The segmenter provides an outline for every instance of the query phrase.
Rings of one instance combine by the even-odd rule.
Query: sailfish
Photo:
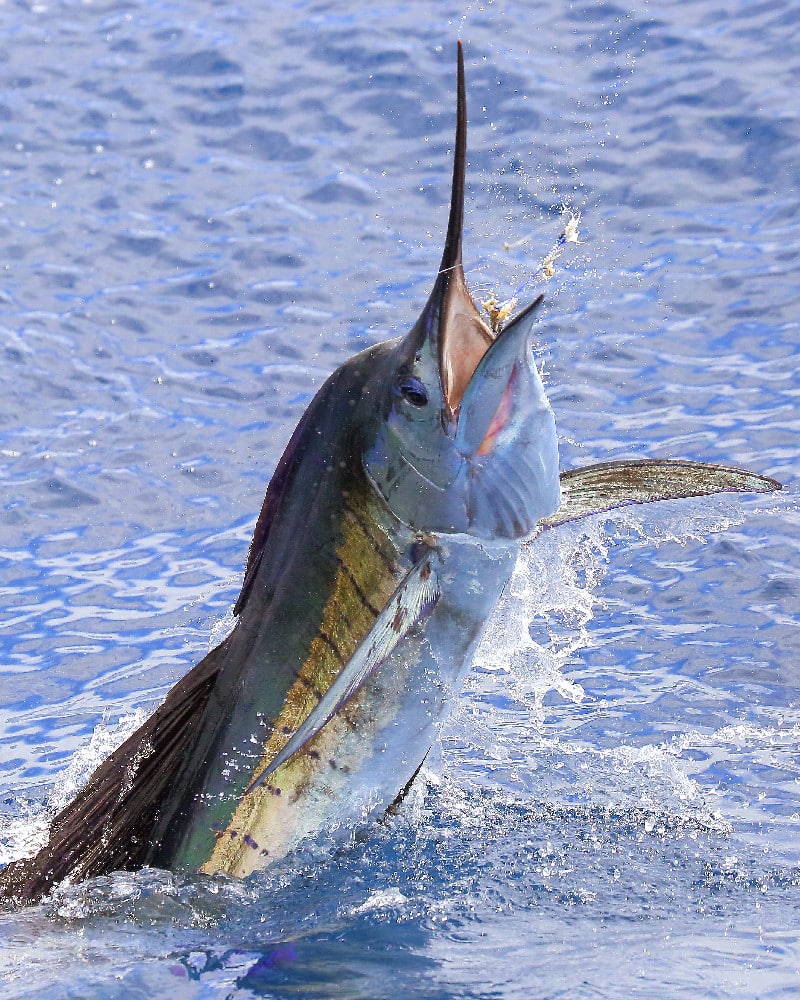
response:
[[[610,462],[560,473],[556,426],[532,350],[532,330],[542,295],[498,329],[485,322],[467,287],[462,261],[467,119],[463,51],[458,43],[456,132],[449,218],[441,265],[422,313],[406,335],[363,351],[340,366],[320,388],[295,430],[269,484],[254,531],[231,633],[169,691],[161,707],[96,770],[78,796],[51,821],[48,843],[35,856],[10,863],[0,875],[0,898],[19,905],[39,900],[57,884],[145,866],[245,877],[315,838],[330,840],[380,817],[406,789],[423,763],[524,544],[563,523],[629,504],[731,491],[779,490],[776,480],[737,469],[685,461]]]

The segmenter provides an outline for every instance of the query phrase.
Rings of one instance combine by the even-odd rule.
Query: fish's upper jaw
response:
[[[456,126],[449,219],[443,252],[436,279],[428,299],[416,324],[404,341],[405,362],[409,369],[416,366],[420,377],[433,388],[435,382],[442,401],[445,425],[453,424],[455,414],[474,371],[493,341],[493,337],[468,289],[463,269],[462,252],[466,159],[467,114],[463,48],[459,40],[458,55]]]
[[[455,417],[473,374],[493,342],[492,334],[482,318],[468,288],[460,263],[442,290],[442,301],[439,308],[437,345],[438,351],[438,367],[444,404],[451,419]]]

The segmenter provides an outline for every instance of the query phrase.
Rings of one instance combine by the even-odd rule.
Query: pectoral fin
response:
[[[541,520],[538,525],[544,529],[629,505],[727,492],[753,492],[764,493],[782,489],[781,484],[774,479],[731,467],[679,460],[648,460],[607,462],[561,473],[562,502],[556,513]]]
[[[436,557],[433,551],[428,551],[409,572],[395,591],[350,660],[343,668],[315,707],[273,760],[249,785],[244,794],[252,792],[312,739],[351,699],[374,672],[391,654],[402,639],[431,613],[440,595],[438,576],[434,564]]]

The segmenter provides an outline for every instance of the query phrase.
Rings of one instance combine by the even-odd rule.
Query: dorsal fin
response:
[[[85,787],[52,821],[48,844],[34,856],[11,862],[0,874],[0,899],[20,905],[39,901],[62,880],[78,881],[119,869],[134,870],[150,862],[153,846],[150,835],[167,800],[174,796],[173,783],[191,752],[200,731],[199,723],[229,647],[226,639],[174,686],[159,709],[96,770]]]

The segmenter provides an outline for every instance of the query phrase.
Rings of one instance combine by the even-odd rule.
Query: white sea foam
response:
[[[43,800],[18,800],[19,815],[3,818],[0,828],[0,864],[6,864],[15,859],[32,855],[46,844],[50,824],[54,816],[71,801],[87,782],[96,768],[146,720],[147,714],[140,709],[122,717],[117,723],[101,722],[96,726],[89,741],[76,750],[65,769],[60,773],[47,798]]]
[[[741,523],[746,515],[739,498],[714,498],[712,502],[629,508],[548,533],[523,548],[513,576],[479,648],[467,691],[445,734],[444,768],[455,779],[466,758],[484,757],[480,778],[497,771],[498,793],[525,794],[553,803],[565,802],[607,808],[665,812],[723,833],[730,827],[721,815],[716,794],[695,779],[699,767],[687,751],[703,746],[746,742],[755,747],[776,740],[797,744],[796,733],[789,735],[786,726],[771,734],[756,726],[729,726],[709,734],[686,734],[644,745],[595,746],[575,735],[554,735],[549,722],[562,713],[551,693],[576,706],[586,702],[587,695],[575,675],[576,656],[596,643],[589,625],[605,601],[596,591],[608,569],[610,549],[623,543],[632,554],[673,543],[683,546],[706,542],[710,535]]]

